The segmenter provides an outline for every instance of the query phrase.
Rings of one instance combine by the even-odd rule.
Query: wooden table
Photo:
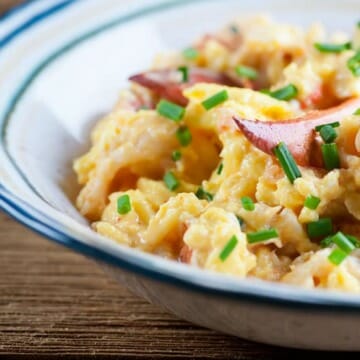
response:
[[[0,357],[8,359],[29,358],[36,359],[65,358],[115,358],[121,355],[133,358],[174,358],[253,359],[286,358],[297,355],[304,357],[305,353],[259,345],[192,325],[173,316],[133,295],[103,274],[101,270],[93,262],[43,239],[16,223],[5,215],[0,213]],[[0,0],[0,12],[5,10],[11,4],[20,3],[20,0]]]
[[[31,354],[35,359],[56,357],[62,355],[65,359],[87,354],[89,358],[103,357],[110,358],[122,355],[129,357],[162,358],[267,359],[274,355],[278,358],[284,358],[296,352],[256,344],[194,326],[173,316],[133,295],[105,275],[96,264],[89,260],[37,236],[13,221],[4,214],[0,213],[0,356],[7,354],[6,359],[26,357]]]
[[[0,14],[4,13],[6,11],[12,7],[13,6],[17,5],[26,1],[27,0],[0,0]]]

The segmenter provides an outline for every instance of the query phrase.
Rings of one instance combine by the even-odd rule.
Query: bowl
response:
[[[140,252],[120,245],[93,232],[84,218],[80,216],[73,204],[74,198],[79,189],[71,168],[72,160],[88,147],[89,131],[96,120],[109,110],[116,100],[119,90],[127,86],[127,76],[148,67],[155,54],[166,49],[185,47],[191,40],[226,23],[236,14],[270,13],[277,19],[305,26],[320,19],[331,29],[350,31],[355,20],[353,15],[360,13],[359,0],[290,2],[283,0],[261,0],[249,2],[233,0],[120,1],[116,0],[54,0],[50,2],[32,1],[10,13],[0,22],[0,125],[1,129],[0,152],[0,208],[28,227],[47,238],[95,260],[122,284],[146,299],[193,323],[251,340],[271,344],[298,348],[336,350],[360,350],[360,336],[357,328],[360,324],[360,297],[353,295],[319,290],[313,291],[251,279],[241,279],[198,269]]]

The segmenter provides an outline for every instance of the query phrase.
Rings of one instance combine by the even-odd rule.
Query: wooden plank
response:
[[[24,0],[0,0],[0,14],[6,11],[12,7],[13,6],[19,5],[19,4],[24,2]]]
[[[252,343],[192,325],[173,316],[133,295],[103,274],[95,263],[35,235],[10,219],[4,213],[0,215],[0,355],[43,355],[47,357],[59,355],[125,355],[131,357],[176,358],[224,358],[255,359],[268,358],[271,354],[286,355],[286,351]]]

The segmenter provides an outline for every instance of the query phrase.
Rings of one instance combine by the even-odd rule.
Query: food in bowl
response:
[[[216,34],[206,35],[185,50],[157,56],[151,70],[132,76],[130,88],[123,91],[114,109],[97,124],[91,135],[92,146],[88,153],[75,161],[74,166],[82,189],[77,199],[77,206],[82,214],[90,220],[95,231],[121,244],[195,266],[244,278],[251,277],[303,286],[307,288],[324,288],[360,292],[360,170],[360,26],[355,24],[353,35],[338,33],[328,36],[321,25],[314,25],[305,31],[293,25],[281,24],[263,16],[234,22]]]

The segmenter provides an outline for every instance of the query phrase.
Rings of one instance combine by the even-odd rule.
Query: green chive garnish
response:
[[[206,191],[201,187],[199,187],[199,188],[195,194],[196,195],[198,199],[203,200],[212,201],[214,197],[212,194]]]
[[[359,240],[355,237],[351,235],[345,235],[350,242],[352,242],[352,243],[356,248],[360,248],[360,244]]]
[[[172,156],[172,160],[175,161],[179,161],[181,159],[182,155],[181,151],[179,150],[175,150],[174,152],[173,150]]]
[[[247,78],[253,80],[257,78],[258,76],[258,72],[254,69],[250,67],[241,65],[238,65],[235,70],[238,76],[245,78]]]
[[[328,53],[338,53],[342,52],[346,50],[350,50],[352,47],[351,42],[345,42],[347,43],[340,44],[320,43],[316,43],[314,44],[315,48],[321,52]]]
[[[180,144],[185,147],[189,145],[190,144],[192,140],[192,136],[190,130],[187,128],[189,127],[181,127],[177,130],[176,135],[176,136]]]
[[[268,89],[262,89],[258,91],[261,93],[264,94],[271,96],[271,91]]]
[[[238,243],[238,240],[236,236],[235,235],[231,237],[231,238],[220,253],[219,258],[224,262],[232,252],[235,248]]]
[[[290,100],[294,98],[298,95],[298,89],[292,84],[290,84],[278,90],[269,93],[270,96],[279,100],[283,100],[286,101]]]
[[[311,222],[307,224],[307,234],[308,234],[310,238],[325,237],[329,235],[333,232],[333,227],[332,220],[329,218],[322,218],[317,221]]]
[[[344,235],[349,242],[352,243],[353,247],[356,248],[360,248],[360,244],[359,240],[355,237],[351,235]],[[320,242],[321,247],[328,247],[332,244],[334,243],[334,236],[331,236],[327,237]],[[340,247],[339,244],[338,246]],[[343,250],[345,251],[344,248]]]
[[[241,201],[244,209],[248,211],[253,211],[255,209],[255,205],[253,201],[250,197],[245,196],[241,198]]]
[[[336,244],[341,250],[348,254],[352,252],[356,247],[355,246],[342,232],[339,232],[332,237],[332,242]]]
[[[203,107],[207,110],[209,110],[224,102],[225,101],[229,99],[228,92],[225,90],[223,90],[214,95],[202,102]]]
[[[277,230],[273,228],[269,228],[271,229],[262,230],[257,232],[251,233],[247,233],[247,240],[249,244],[252,244],[269,240],[275,238],[279,237]]]
[[[221,175],[222,172],[224,167],[223,163],[221,163],[218,168],[217,170],[217,174],[220,175]]]
[[[139,107],[138,110],[149,110],[150,109],[149,106],[143,105]]]
[[[183,117],[185,113],[185,108],[173,103],[166,100],[162,100],[158,103],[157,108],[157,112],[161,115],[176,122],[179,122]]]
[[[353,115],[360,115],[360,108],[356,110]]]
[[[188,67],[184,66],[182,66],[178,68],[178,71],[181,72],[182,76],[182,81],[183,83],[187,83],[189,79],[189,71]]]
[[[324,141],[326,143],[331,143],[337,138],[337,134],[333,127],[329,125],[325,125],[320,129],[319,133],[321,137]]]
[[[329,144],[322,144],[321,147],[322,154],[325,166],[326,169],[330,171],[331,170],[338,168],[340,168],[340,159],[337,146],[334,142]]]
[[[334,128],[338,127],[340,126],[340,122],[332,122],[334,123],[330,123],[316,126],[315,129],[315,131],[320,132],[321,129],[326,126],[330,126]]]
[[[355,55],[348,60],[347,65],[349,69],[353,74],[355,77],[359,77],[360,75],[360,51],[358,51]]]
[[[323,248],[329,247],[333,242],[333,237],[331,236],[329,236],[320,241],[320,246]]]
[[[348,255],[347,253],[342,250],[338,248],[335,248],[328,257],[329,261],[335,265],[337,266],[341,264],[346,258]]]
[[[122,215],[129,213],[131,210],[132,209],[129,195],[125,194],[127,195],[120,196],[117,201],[117,212]]]
[[[314,210],[317,208],[321,201],[320,198],[319,198],[315,196],[310,195],[305,199],[304,206],[309,209]]]
[[[179,186],[180,185],[179,181],[176,177],[173,172],[169,171],[164,176],[163,180],[167,188],[171,191],[172,191],[176,190]]]
[[[301,177],[301,173],[293,157],[287,147],[285,143],[281,142],[274,149],[274,153],[278,160],[279,160],[280,164],[289,180],[292,183],[294,183],[295,179]]]
[[[183,52],[183,56],[188,60],[195,60],[199,55],[199,54],[198,50],[195,49],[190,47],[190,48],[185,49]]]
[[[237,26],[235,25],[230,25],[230,26],[229,28],[232,33],[237,34],[239,33],[239,30]]]

